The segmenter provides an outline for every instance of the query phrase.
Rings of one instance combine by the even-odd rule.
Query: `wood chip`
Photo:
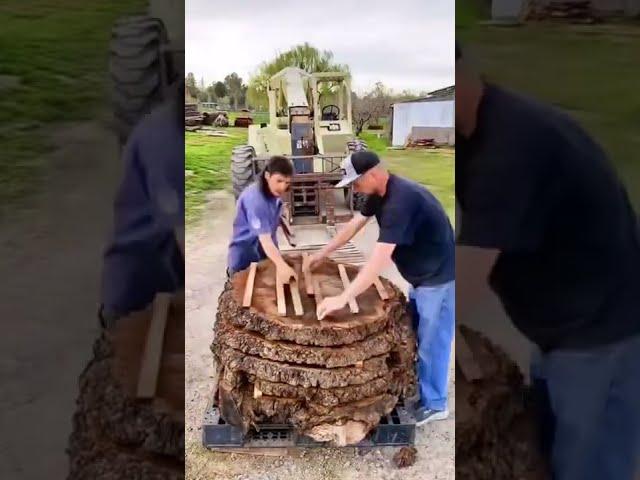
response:
[[[247,308],[251,306],[252,295],[254,286],[255,278],[257,267],[257,262],[252,262],[250,266],[250,270],[247,278],[244,295],[243,302],[243,307],[247,307]]]
[[[168,293],[158,293],[154,299],[153,304],[153,313],[146,339],[146,343],[139,375],[137,389],[137,397],[142,398],[149,399],[155,396],[159,370],[163,351],[164,337],[168,314],[172,295]]]
[[[344,265],[340,264],[339,263],[338,267],[345,291],[350,285],[350,281]],[[355,298],[351,298],[348,303],[351,313],[359,313],[359,308]]]

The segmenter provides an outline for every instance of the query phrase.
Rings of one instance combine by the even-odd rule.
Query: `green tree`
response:
[[[228,95],[232,98],[233,102],[233,106],[234,110],[237,110],[239,101],[241,99],[243,92],[243,83],[242,78],[237,75],[236,71],[225,77],[224,82],[228,91]]]
[[[212,84],[206,88],[208,99],[209,102],[214,101],[217,97],[215,93],[215,84]]]
[[[262,63],[258,68],[256,74],[251,77],[249,83],[249,90],[246,96],[255,108],[268,105],[266,93],[269,79],[285,67],[296,67],[304,70],[310,73],[334,71],[343,72],[349,72],[348,66],[343,64],[334,63],[332,52],[327,50],[321,51],[307,43],[296,46],[285,52],[279,54],[270,61]]]
[[[225,83],[224,83],[220,81],[216,81],[214,85],[214,89],[215,97],[219,99],[224,97],[228,95],[227,89]]]
[[[185,86],[190,96],[194,98],[198,97],[199,90],[196,84],[195,75],[191,72],[189,72],[186,77],[185,82]]]

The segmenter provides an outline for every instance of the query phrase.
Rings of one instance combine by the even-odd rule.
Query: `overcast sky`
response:
[[[207,85],[235,71],[247,82],[260,63],[295,45],[307,42],[319,49],[333,51],[335,62],[348,64],[352,72],[354,89],[360,93],[379,81],[396,90],[429,91],[454,84],[454,0],[324,0],[320,1],[298,0],[234,0],[222,2],[218,0],[186,0],[186,71],[195,73],[198,83],[203,76]]]

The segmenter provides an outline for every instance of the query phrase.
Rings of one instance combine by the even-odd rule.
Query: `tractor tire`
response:
[[[347,145],[349,153],[368,150],[368,146],[366,142],[360,139],[354,139],[356,140],[349,141]],[[360,211],[362,208],[366,200],[366,195],[360,193],[354,192],[354,196],[353,207],[355,211]],[[345,189],[344,196],[345,194],[345,198],[349,203],[349,189]]]
[[[347,144],[348,149],[349,153],[354,153],[352,152],[368,150],[368,146],[367,144],[364,140],[358,139],[354,139],[356,140],[349,141]]]
[[[237,200],[244,189],[254,181],[254,161],[256,156],[254,148],[247,145],[235,147],[232,151],[231,163],[233,192],[236,200]]]
[[[161,20],[147,16],[125,17],[116,22],[111,35],[109,65],[112,103],[116,130],[121,146],[125,144],[132,131],[140,119],[169,95],[169,85],[178,78],[170,56],[166,48],[169,42],[165,26]]]

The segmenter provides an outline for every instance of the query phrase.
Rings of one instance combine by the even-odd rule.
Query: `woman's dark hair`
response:
[[[265,177],[266,172],[273,174],[277,173],[287,177],[291,177],[294,171],[292,163],[287,157],[277,155],[271,157],[267,162],[259,177],[260,187],[264,195],[268,198],[273,197]]]

